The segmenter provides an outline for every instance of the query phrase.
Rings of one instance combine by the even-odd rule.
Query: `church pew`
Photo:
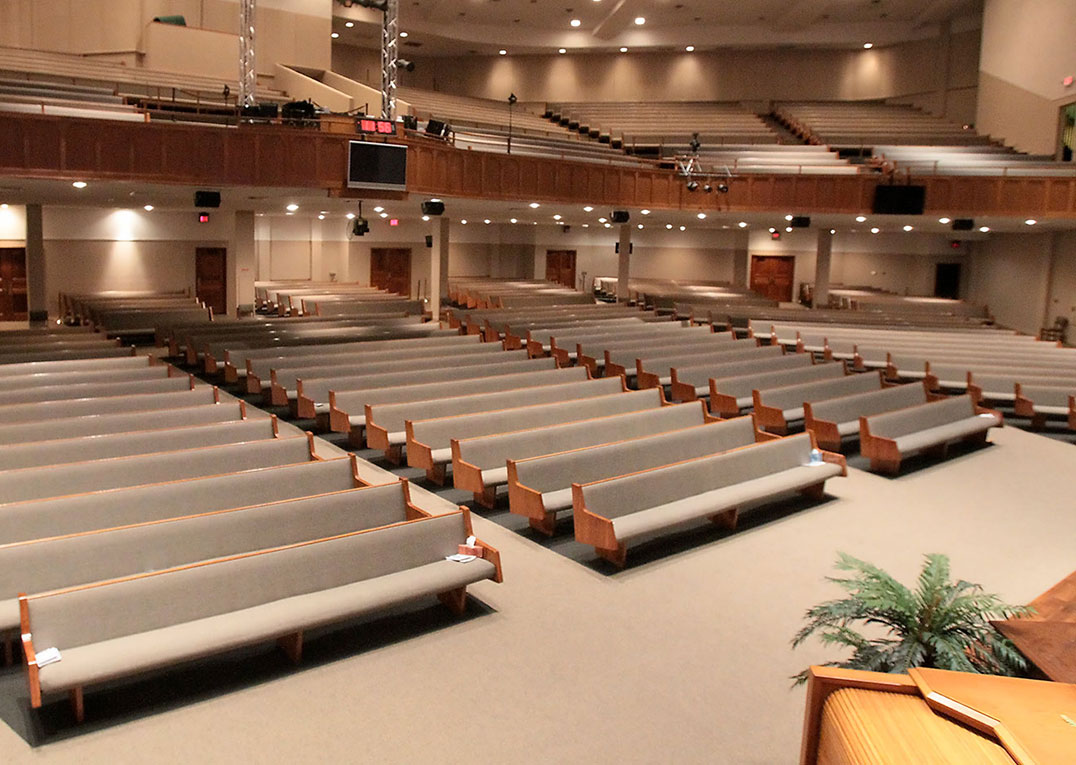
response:
[[[432,337],[381,339],[313,346],[291,346],[285,347],[229,350],[225,357],[225,380],[229,382],[239,382],[253,373],[259,382],[247,383],[247,392],[258,394],[269,382],[271,368],[286,363],[300,363],[321,358],[329,360],[336,354],[397,352],[451,346],[457,343],[466,344],[479,342],[479,338],[466,338],[456,335],[438,335]]]
[[[25,363],[0,365],[0,378],[53,373],[112,371],[141,368],[150,364],[148,356],[137,356],[132,353],[132,349],[128,348],[125,354],[117,357],[108,357],[33,361]]]
[[[333,368],[317,367],[310,371],[294,370],[285,375],[274,370],[271,381],[269,402],[274,405],[281,406],[297,400],[299,379],[308,395],[326,402],[328,390],[344,387],[353,377],[440,369],[444,370],[455,369],[463,376],[470,367],[490,367],[521,360],[517,352],[505,352],[495,347],[493,352],[460,352],[449,349],[430,351],[429,355],[383,360],[362,361]]]
[[[445,466],[451,462],[451,438],[461,439],[506,432],[524,427],[544,427],[574,421],[658,408],[666,404],[659,391],[632,391],[576,400],[519,407],[501,410],[406,422],[408,466],[424,468],[432,481],[443,481]]]
[[[880,373],[864,373],[825,380],[762,388],[752,390],[753,410],[760,428],[779,435],[787,435],[790,425],[804,420],[805,402],[818,402],[880,390],[885,386]]]
[[[24,388],[78,384],[112,382],[130,382],[185,375],[174,366],[158,362],[146,364],[142,366],[124,369],[109,369],[95,370],[87,369],[64,372],[40,372],[32,374],[5,376],[0,376],[0,392]]]
[[[930,394],[921,382],[884,388],[880,390],[815,402],[806,402],[804,406],[804,428],[814,434],[820,447],[830,451],[840,451],[842,437],[858,435],[861,417],[892,411],[922,404],[942,397]]]
[[[637,358],[635,362],[636,381],[639,387],[671,386],[677,380],[672,370],[678,368],[694,369],[707,367],[714,368],[735,365],[745,368],[751,368],[755,365],[775,365],[779,367],[805,363],[801,357],[796,360],[775,361],[785,356],[783,349],[776,347],[761,347],[748,343],[738,342],[727,347],[717,348],[701,354],[693,349],[689,352],[663,353]],[[697,395],[706,395],[704,386]],[[806,358],[802,353],[797,356]],[[796,354],[787,354],[790,358]]]
[[[1016,415],[1031,418],[1033,428],[1044,428],[1048,417],[1059,417],[1066,418],[1069,429],[1076,430],[1076,379],[1069,384],[1065,385],[1048,385],[1016,383],[1014,393],[1014,411]]]
[[[840,378],[846,375],[844,362],[824,362],[810,366],[710,379],[709,405],[711,413],[716,416],[729,417],[737,416],[741,411],[751,406],[753,402],[753,391],[757,388],[772,387]]]
[[[37,593],[269,548],[397,523],[429,515],[410,503],[407,481],[397,481],[383,486],[347,489],[249,506],[241,496],[233,498],[234,507],[206,512],[192,506],[188,515],[109,528],[0,545],[0,635],[19,628],[18,593]]]
[[[644,433],[624,431],[623,438],[606,443],[520,459],[508,458],[506,467],[510,511],[528,518],[531,527],[547,535],[553,535],[558,513],[572,508],[572,483],[585,483],[744,446],[774,437],[757,430],[749,417],[718,422],[709,416],[702,402],[694,402],[635,414],[635,422],[640,425],[653,424],[652,430]]]
[[[518,460],[643,436],[676,427],[676,423],[695,422],[698,416],[697,407],[687,404],[575,421],[544,427],[524,429],[466,439],[451,439],[453,481],[455,488],[472,492],[479,504],[491,509],[495,505],[498,487],[508,482],[507,460]],[[678,412],[685,405],[688,411]]]
[[[38,362],[79,360],[93,360],[133,356],[136,349],[132,346],[123,346],[116,344],[103,345],[99,346],[88,344],[82,347],[74,346],[45,350],[28,350],[4,352],[0,352],[0,367],[22,365]]]
[[[577,541],[594,546],[599,555],[621,569],[625,564],[627,547],[640,539],[690,521],[708,519],[724,528],[735,529],[741,505],[770,501],[790,492],[798,492],[814,499],[822,499],[827,478],[848,475],[843,455],[826,452],[813,453],[813,443],[809,434],[805,433],[680,462],[594,482],[572,484],[574,528]]]
[[[23,443],[29,436],[38,442],[42,441],[119,433],[150,429],[162,429],[238,421],[248,419],[248,409],[244,401],[233,401],[228,403],[193,406],[159,410],[147,414],[143,412],[104,414],[94,414],[48,420],[47,426],[28,432],[26,423],[0,425],[0,448],[12,444]],[[249,416],[256,419],[269,416],[260,410],[250,409]]]
[[[143,430],[109,434],[99,434],[39,441],[35,440],[0,446],[0,471],[146,454],[220,445],[250,442],[279,437],[279,430],[275,416],[229,422]]]
[[[195,406],[221,402],[221,394],[216,387],[198,383],[192,390],[162,393],[150,393],[128,396],[112,396],[19,404],[0,405],[0,426],[18,423],[35,423],[39,421],[99,414],[138,412],[152,413],[156,410]]]
[[[157,379],[147,379],[128,382],[120,381],[63,384],[59,385],[36,385],[32,387],[2,391],[2,400],[4,406],[52,401],[86,399],[108,396],[134,396],[146,394],[177,392],[193,390],[197,379],[190,375],[172,377],[162,376]]]
[[[686,331],[673,338],[658,336],[653,337],[591,341],[576,344],[576,359],[578,364],[588,366],[596,377],[605,366],[608,355],[624,353],[625,355],[666,350],[669,352],[716,349],[729,345],[735,339],[726,333],[715,333],[703,327],[701,332]]]
[[[710,356],[699,359],[688,357],[682,362],[670,367],[669,383],[673,400],[683,401],[694,400],[709,394],[709,380],[713,378],[733,377],[755,373],[760,374],[776,371],[807,368],[815,364],[810,354],[784,354],[776,350],[765,354],[753,354],[745,358],[739,353],[732,357]],[[768,351],[772,347],[763,347]]]
[[[20,626],[27,663],[31,706],[38,709],[49,695],[66,692],[72,702],[76,720],[83,719],[83,687],[130,676],[256,643],[277,640],[293,661],[300,661],[303,632],[437,594],[456,615],[464,612],[467,585],[486,579],[501,581],[500,557],[494,549],[476,541],[478,557],[464,564],[448,560],[472,534],[469,514],[463,508],[456,514],[422,519],[195,564],[34,595],[20,594]],[[64,660],[40,667],[37,651],[56,646]]]
[[[623,379],[579,380],[567,382],[554,378],[555,382],[499,391],[459,395],[420,401],[380,404],[365,404],[366,439],[368,448],[382,450],[391,461],[399,461],[401,447],[408,443],[407,422],[513,409],[520,407],[604,396],[626,390]],[[443,462],[452,461],[450,454]]]
[[[329,415],[331,431],[349,433],[349,444],[362,447],[366,405],[397,403],[426,400],[458,395],[463,389],[469,394],[489,393],[539,385],[588,380],[588,371],[584,368],[548,369],[478,377],[460,377],[442,381],[409,385],[396,385],[345,391],[329,390],[330,410]],[[300,396],[300,413],[306,403],[312,411],[320,413],[321,404],[305,397],[305,389]]]
[[[977,403],[986,405],[983,402],[1003,402],[1012,403],[1015,399],[1015,388],[1016,384],[1055,386],[1072,386],[1076,381],[1076,377],[1056,376],[1042,376],[1032,373],[1017,372],[997,373],[969,370],[967,374],[967,391]]]
[[[898,473],[903,459],[915,453],[929,453],[944,458],[950,443],[960,441],[980,444],[985,443],[989,428],[1002,426],[1004,420],[999,412],[975,405],[970,396],[962,395],[875,415],[860,417],[860,453],[870,459],[871,470],[893,474]]]
[[[279,465],[292,464],[320,459],[315,450],[313,435],[307,435],[126,457],[110,458],[39,467],[25,468],[0,472],[0,508],[10,503],[168,481]]]

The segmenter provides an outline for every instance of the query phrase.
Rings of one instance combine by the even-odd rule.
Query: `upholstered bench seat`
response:
[[[961,438],[994,426],[997,422],[995,416],[988,414],[979,414],[957,421],[933,427],[894,439],[898,448],[903,452],[910,452],[929,447],[942,442]]]
[[[331,589],[291,597],[257,606],[79,647],[66,649],[61,646],[62,660],[39,669],[41,692],[51,692],[105,681],[214,654],[288,634],[356,617],[425,596],[457,588],[494,576],[495,566],[487,560],[477,559],[466,564],[442,560],[419,567]],[[158,606],[167,609],[167,602]]]
[[[749,502],[762,500],[780,493],[795,491],[842,474],[842,467],[837,464],[823,462],[812,465],[803,465],[727,487],[694,495],[686,498],[655,506],[644,511],[613,519],[612,524],[618,540],[624,543],[629,543],[641,537],[675,525],[707,517],[728,509],[738,507]]]

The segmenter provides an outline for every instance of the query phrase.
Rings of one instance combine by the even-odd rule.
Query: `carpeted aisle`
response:
[[[1076,472],[1076,451],[1068,444],[1009,427],[991,432],[992,445],[935,465],[918,465],[895,480],[853,470],[848,478],[829,481],[829,500],[759,522],[731,535],[711,534],[702,545],[681,539],[633,558],[624,572],[573,560],[487,519],[475,517],[476,531],[503,553],[506,583],[482,582],[472,591],[490,610],[473,605],[468,619],[454,625],[434,615],[411,618],[412,630],[380,622],[367,631],[360,626],[309,644],[310,661],[294,671],[267,648],[268,662],[282,669],[177,699],[144,716],[112,714],[87,693],[87,724],[32,747],[10,727],[0,726],[0,762],[286,762],[318,760],[352,762],[623,762],[794,763],[798,756],[805,691],[790,688],[789,675],[832,654],[816,644],[793,652],[788,645],[808,605],[839,594],[824,580],[839,549],[869,560],[911,582],[925,552],[949,553],[956,576],[976,581],[1014,602],[1027,601],[1076,568],[1076,521],[1070,484]],[[1,685],[25,693],[22,682]]]

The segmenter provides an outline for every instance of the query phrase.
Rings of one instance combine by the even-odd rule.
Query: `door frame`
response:
[[[228,264],[229,258],[227,246],[196,246],[195,251],[195,264],[194,295],[205,302],[198,294],[198,260],[201,253],[221,253],[223,257],[223,275],[221,283],[222,289],[222,310],[218,312],[214,306],[213,310],[215,315],[228,315]]]
[[[413,248],[401,246],[387,246],[383,247],[372,247],[370,251],[370,267],[369,282],[371,286],[377,286],[374,281],[374,266],[375,254],[387,252],[407,252],[406,262],[407,266],[407,281],[406,288],[400,293],[406,297],[410,297],[413,290],[412,286],[413,280],[413,263],[414,253]]]
[[[777,302],[792,302],[795,297],[795,255],[782,255],[760,254],[751,254],[751,257],[748,276],[748,284],[749,290],[753,283],[756,266],[760,259],[779,259],[787,261],[791,261],[792,269],[792,276],[789,288],[789,296],[787,300],[780,300]]]

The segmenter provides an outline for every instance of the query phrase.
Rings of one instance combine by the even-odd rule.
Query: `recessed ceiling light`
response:
[[[642,215],[649,215],[651,211],[648,209],[642,209],[641,212]]]
[[[588,205],[583,208],[585,212],[592,212],[594,208],[593,207]]]
[[[791,220],[792,222],[793,216],[790,214],[786,214],[784,217],[785,220],[790,222]]]
[[[612,224],[610,223],[605,223],[604,226],[607,229],[612,227]]]
[[[143,205],[143,209],[148,212],[153,211],[154,207],[154,206],[150,204]],[[6,205],[3,206],[6,208]]]
[[[863,44],[863,48],[865,49],[869,49],[873,48],[873,43],[869,42],[867,42]]]
[[[507,50],[505,49],[501,49],[498,51],[499,55],[503,56],[507,55]]]
[[[461,219],[460,223],[462,224],[460,225],[467,225],[468,221],[465,219]]]
[[[559,221],[563,218],[562,217],[560,214],[556,214],[552,216],[554,220]]]
[[[910,225],[906,225],[902,227],[905,232],[910,232],[914,230],[914,226]]]
[[[862,215],[860,215],[855,218],[856,222],[862,223],[866,221],[866,217]]]
[[[388,213],[382,212],[379,217],[383,218],[383,219],[388,217]]]
[[[373,208],[375,212],[380,213],[384,211],[384,208],[381,206],[377,206]]]
[[[647,22],[646,21],[645,17],[639,16],[640,17],[635,17],[634,21],[635,25],[641,26],[645,24]]]
[[[686,231],[686,226],[682,225],[678,228],[681,232]]]
[[[597,220],[601,223],[605,223],[607,222],[607,218],[603,217],[601,217]]]
[[[570,22],[570,26],[574,28],[577,28],[581,26],[581,20],[577,19],[571,19]]]
[[[398,36],[402,38],[407,38],[409,35],[409,33],[405,31],[401,31]]]
[[[673,225],[671,224],[666,224],[666,228],[667,230],[671,230],[673,229]]]
[[[426,215],[424,215],[423,214],[422,219],[424,222],[428,222],[430,220],[430,216]]]
[[[353,212],[348,212],[345,217],[349,220],[353,220],[356,216]]]
[[[626,47],[622,47],[618,50],[622,53],[624,53],[628,52],[628,48]]]
[[[951,220],[949,217],[942,217],[938,219],[938,222],[944,225],[950,224]]]
[[[829,233],[832,235],[834,235],[836,234],[836,230],[834,229],[830,229]]]
[[[872,234],[877,234],[880,232],[880,228],[874,227],[870,229],[870,230]]]
[[[354,22],[352,21],[349,21],[345,22],[345,27],[348,28],[353,28],[354,26]],[[405,36],[405,33],[401,33],[401,36]]]
[[[695,51],[695,46],[691,45],[687,45],[689,46],[686,46],[685,51],[690,53]]]
[[[744,221],[740,221],[737,225],[741,228],[745,228],[749,225]]]
[[[1033,226],[1037,224],[1037,220],[1033,219],[1028,219],[1024,221],[1026,225],[1031,226]]]
[[[768,230],[771,234],[776,232],[777,229],[776,228],[771,226]]]
[[[641,230],[644,228],[644,224],[640,223],[637,227]]]
[[[488,225],[491,224],[491,220],[489,219],[484,219],[484,224]]]
[[[317,216],[319,220],[324,220],[326,216],[324,214],[320,214]]]
[[[540,204],[536,202],[532,202],[529,206],[533,209],[538,209],[540,206]]]
[[[983,233],[988,233],[991,229],[987,226],[981,226],[978,230]]]
[[[286,210],[292,212],[296,212],[299,208],[298,204],[292,203],[291,203],[286,206]]]
[[[332,32],[331,34],[331,38],[334,39],[338,39],[340,35],[336,32]]]
[[[589,228],[590,224],[586,223],[585,223],[581,225],[583,226],[581,227],[585,228]]]
[[[557,50],[559,54],[566,54],[566,52],[567,52],[565,48],[561,48]]]
[[[72,183],[73,187],[77,189],[83,189],[87,187],[87,183],[83,181],[76,181]]]
[[[703,220],[705,220],[707,216],[705,212],[701,212],[697,214],[698,219]]]
[[[4,209],[5,210],[9,208],[9,206],[7,203],[4,203],[0,204],[0,209]]]
[[[514,224],[518,223],[518,219],[516,218],[511,218],[510,221],[510,223]]]

